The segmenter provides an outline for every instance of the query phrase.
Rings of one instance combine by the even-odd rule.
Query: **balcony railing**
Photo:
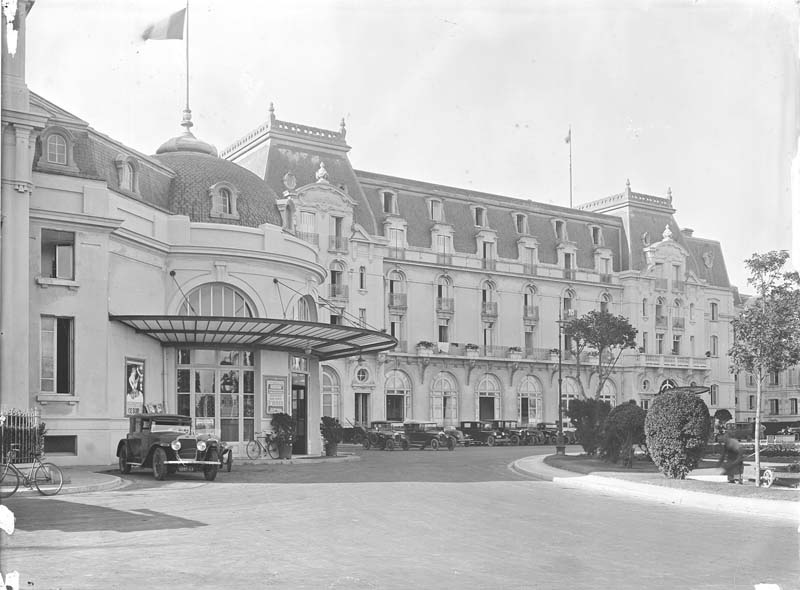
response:
[[[454,309],[454,298],[444,298],[440,297],[436,299],[436,311],[440,313],[453,313]]]
[[[658,327],[666,327],[667,325],[667,316],[657,316],[655,319],[655,326]]]
[[[695,357],[670,354],[638,354],[638,362],[643,365],[654,367],[672,367],[696,370],[697,369],[709,369],[709,360],[704,357]]]
[[[683,330],[685,327],[685,318],[683,317],[673,317],[672,320],[672,325],[673,329],[678,329]]]
[[[574,269],[562,269],[563,271],[563,278],[566,279],[571,280],[575,280],[576,278],[576,270]]]
[[[668,279],[664,278],[656,278],[655,281],[655,289],[660,290],[666,291],[668,288]]]
[[[437,253],[437,264],[441,266],[452,266],[452,260],[453,256],[449,253]]]
[[[498,262],[494,259],[483,258],[482,261],[482,268],[485,270],[496,270],[496,262]]]
[[[536,276],[537,274],[537,266],[536,264],[528,263],[524,263],[523,268],[523,273],[527,275]]]
[[[348,238],[341,236],[329,236],[329,251],[341,252],[348,253]]]
[[[405,249],[398,247],[389,247],[387,257],[392,259],[401,260],[405,260]]]
[[[549,360],[551,357],[551,349],[527,347],[524,351],[525,358],[536,360]]]
[[[539,306],[534,306],[526,305],[523,310],[523,314],[524,320],[529,321],[539,321]]]
[[[482,306],[481,311],[483,316],[497,316],[498,312],[498,306],[497,302],[482,302]]]
[[[313,244],[317,246],[319,245],[319,234],[310,232],[302,231],[296,231],[295,234],[298,238],[309,243]]]
[[[407,293],[388,293],[388,299],[389,299],[388,303],[390,307],[407,307]]]
[[[346,299],[348,298],[349,294],[347,285],[335,284],[331,284],[329,287],[329,295],[331,298]]]
[[[488,357],[502,357],[506,356],[506,351],[507,347],[500,346],[494,345],[484,345],[479,347],[479,356]]]

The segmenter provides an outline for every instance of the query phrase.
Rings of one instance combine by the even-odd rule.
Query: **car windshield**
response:
[[[177,432],[185,434],[189,433],[191,429],[190,425],[185,423],[181,424],[168,422],[153,422],[151,426],[151,432]]]
[[[437,424],[433,423],[427,423],[423,425],[423,429],[426,430],[439,430],[439,428]]]
[[[517,427],[517,423],[514,421],[506,421],[504,424],[505,428],[515,428]]]
[[[485,423],[481,425],[483,430],[487,430],[488,431],[493,429],[492,424],[488,423]]]

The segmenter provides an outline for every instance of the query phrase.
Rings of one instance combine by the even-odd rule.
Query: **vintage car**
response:
[[[192,433],[191,417],[173,414],[145,414],[130,415],[129,434],[118,443],[116,454],[119,462],[119,468],[122,473],[129,473],[132,467],[140,467],[151,468],[155,479],[164,480],[167,474],[179,471],[203,471],[205,479],[211,481],[215,479],[220,465],[218,440],[210,435]]]
[[[459,429],[465,434],[465,446],[476,445],[484,445],[493,446],[497,444],[506,444],[510,442],[509,436],[505,433],[497,429],[493,426],[492,421],[485,421],[477,420],[475,421],[461,421]]]
[[[373,421],[370,428],[366,432],[363,442],[364,449],[377,448],[390,451],[396,448],[409,449],[409,444],[407,436],[405,432],[404,423],[400,422],[384,421]]]
[[[526,427],[519,426],[517,420],[496,420],[491,421],[492,425],[494,429],[500,431],[503,435],[509,439],[510,444],[516,446],[522,444],[528,444],[528,431]]]
[[[429,448],[437,451],[441,447],[445,447],[449,450],[454,450],[456,445],[456,438],[450,435],[440,426],[434,422],[428,422],[406,421],[404,425],[405,432],[409,446],[414,447],[418,447],[422,450]]]

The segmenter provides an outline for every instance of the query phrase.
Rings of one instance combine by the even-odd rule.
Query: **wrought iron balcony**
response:
[[[329,287],[329,296],[332,298],[343,299],[347,299],[349,296],[348,286],[339,284],[330,284]]]
[[[446,298],[438,297],[436,300],[436,311],[440,313],[454,313],[454,298]]]
[[[347,238],[342,236],[329,236],[329,251],[342,252],[344,253],[348,252],[349,243]]]
[[[407,307],[407,293],[388,293],[388,305],[391,307]]]
[[[296,231],[295,234],[298,238],[309,243],[313,244],[317,246],[319,245],[319,234],[311,232],[303,231]]]

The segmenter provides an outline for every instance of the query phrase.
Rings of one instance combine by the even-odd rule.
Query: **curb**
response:
[[[800,502],[728,496],[637,483],[605,476],[586,475],[555,468],[544,463],[545,456],[535,456],[518,460],[511,464],[510,468],[517,473],[545,478],[560,486],[575,489],[586,489],[652,501],[660,503],[736,514],[747,516],[800,522]]]
[[[307,456],[297,457],[290,459],[257,459],[253,460],[249,459],[234,458],[233,466],[235,470],[236,465],[296,465],[326,463],[338,463],[345,462],[360,461],[362,457],[352,454],[342,454],[335,457],[315,456]]]
[[[64,483],[62,489],[58,492],[58,496],[65,495],[101,491],[108,491],[126,487],[130,483],[117,476],[103,474],[96,474],[96,476],[102,480],[91,483],[77,484],[72,484],[69,475],[65,474]],[[20,483],[20,488],[15,493],[13,497],[30,497],[45,497],[35,489],[23,487]]]

